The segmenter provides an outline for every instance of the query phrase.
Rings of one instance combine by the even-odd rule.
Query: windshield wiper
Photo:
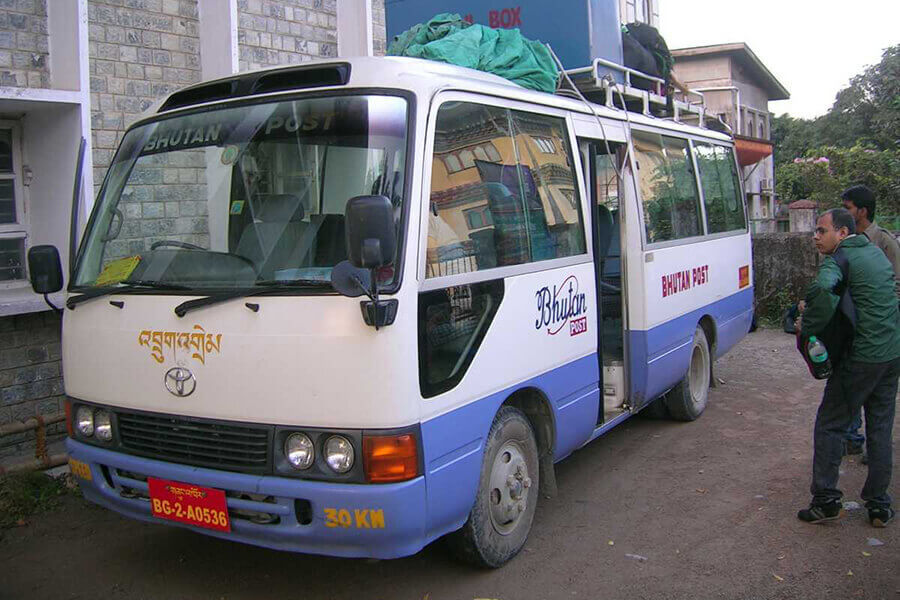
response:
[[[231,291],[187,301],[175,307],[174,311],[177,316],[182,317],[189,312],[199,308],[216,304],[237,298],[255,296],[287,289],[297,289],[321,287],[332,288],[329,281],[314,279],[292,279],[290,280],[261,280],[254,283],[255,288],[246,288]]]
[[[67,299],[66,304],[68,308],[72,309],[79,304],[92,299],[113,294],[145,289],[168,290],[180,291],[193,289],[188,286],[149,280],[136,280],[134,281],[127,281],[125,285],[118,287],[106,287],[89,290]]]

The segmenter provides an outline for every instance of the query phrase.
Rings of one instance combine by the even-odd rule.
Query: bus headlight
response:
[[[109,411],[101,409],[94,412],[94,432],[97,439],[103,442],[108,442],[112,440],[112,425]]]
[[[81,406],[77,409],[76,416],[76,429],[83,437],[91,437],[94,433],[94,415],[93,410],[89,407]]]
[[[302,433],[293,433],[285,439],[284,450],[284,455],[291,466],[297,469],[307,469],[313,464],[315,453],[313,443],[307,435]]]
[[[326,462],[331,469],[337,473],[345,473],[352,468],[354,461],[354,453],[352,444],[345,438],[341,436],[336,435],[329,438],[325,445],[325,458]]]

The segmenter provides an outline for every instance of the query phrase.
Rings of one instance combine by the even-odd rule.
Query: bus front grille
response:
[[[116,416],[121,447],[124,451],[149,458],[188,465],[251,473],[264,473],[270,470],[272,427],[258,426],[190,418],[137,413],[118,412]]]

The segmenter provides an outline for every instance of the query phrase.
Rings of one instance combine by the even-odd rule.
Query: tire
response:
[[[665,396],[665,403],[672,419],[680,421],[692,421],[697,419],[703,412],[707,405],[710,383],[711,362],[709,345],[704,330],[698,325],[695,331],[692,344],[690,361],[688,369],[682,381]]]
[[[451,550],[459,560],[481,567],[496,569],[515,557],[524,545],[531,528],[539,496],[539,462],[537,445],[531,424],[522,412],[513,407],[503,406],[494,419],[487,439],[475,503],[463,528],[447,537]]]

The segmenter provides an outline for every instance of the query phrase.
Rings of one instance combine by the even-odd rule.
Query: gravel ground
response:
[[[623,598],[747,599],[900,598],[900,520],[885,529],[872,529],[863,509],[851,510],[841,522],[814,526],[796,520],[796,510],[808,504],[812,427],[823,384],[810,378],[793,347],[793,337],[768,329],[750,335],[715,367],[721,384],[711,392],[710,405],[702,418],[691,424],[632,419],[558,465],[559,496],[541,502],[526,550],[504,568],[493,571],[473,570],[452,562],[440,541],[410,558],[392,561],[348,560],[283,553],[230,543],[175,528],[130,521],[71,496],[60,508],[0,534],[0,598],[192,598],[536,599]],[[866,470],[857,460],[845,458],[841,480],[846,502],[858,502]],[[896,476],[891,494],[900,497]]]

